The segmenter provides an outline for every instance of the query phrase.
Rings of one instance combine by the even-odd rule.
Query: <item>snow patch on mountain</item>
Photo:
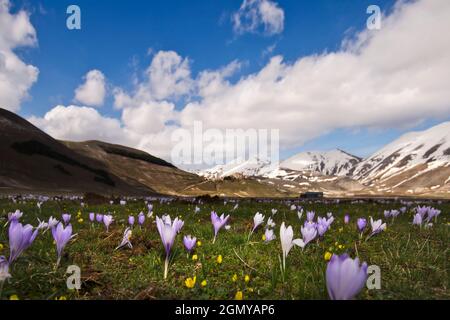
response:
[[[232,176],[239,177],[245,177],[262,176],[271,171],[277,168],[273,165],[267,160],[262,160],[257,157],[253,157],[246,160],[242,158],[236,159],[226,164],[220,165],[198,172],[199,175],[205,177],[205,178],[214,180],[221,179]]]
[[[424,131],[407,133],[383,148],[365,160],[359,163],[354,170],[353,175],[354,179],[359,180],[364,183],[375,181],[381,182],[406,172],[413,169],[418,171],[414,175],[409,177],[405,181],[413,178],[425,173],[441,167],[445,167],[450,165],[450,122],[445,122]]]
[[[288,169],[296,171],[308,171],[323,174],[321,175],[338,176],[348,176],[352,174],[353,169],[362,159],[341,150],[337,149],[331,151],[321,152],[302,152],[280,163],[280,168],[284,169]]]

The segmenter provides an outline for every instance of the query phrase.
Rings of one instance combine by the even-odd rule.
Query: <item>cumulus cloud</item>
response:
[[[281,142],[285,148],[298,146],[307,141],[338,128],[371,127],[389,127],[413,125],[427,117],[446,118],[450,113],[450,92],[447,87],[450,80],[450,39],[436,30],[450,30],[450,2],[443,0],[432,1],[399,2],[391,15],[383,19],[383,28],[378,31],[363,30],[352,40],[343,41],[343,46],[339,51],[300,58],[292,64],[284,62],[282,56],[276,56],[258,72],[243,78],[234,85],[225,87],[216,94],[205,95],[201,101],[189,103],[181,112],[179,120],[182,126],[187,126],[195,120],[202,120],[209,126],[223,128],[249,127],[258,128],[280,128]],[[217,114],[228,115],[218,119]]]
[[[221,129],[246,128],[280,129],[280,142],[283,149],[293,148],[319,136],[340,128],[386,128],[414,126],[419,122],[431,118],[447,120],[450,113],[450,72],[450,38],[443,32],[450,29],[450,1],[444,0],[398,2],[392,13],[383,18],[381,31],[363,30],[350,39],[344,40],[341,48],[335,52],[302,57],[291,63],[285,62],[282,56],[275,56],[258,72],[244,76],[233,83],[226,79],[239,68],[239,62],[234,62],[218,70],[208,70],[201,72],[193,79],[186,59],[173,52],[168,64],[170,72],[162,73],[170,79],[167,88],[155,89],[149,75],[132,93],[117,88],[115,96],[115,105],[122,109],[122,119],[115,121],[115,131],[124,135],[129,144],[170,160],[171,134],[176,128],[191,129],[193,121],[202,121],[204,127]],[[182,95],[189,95],[183,108],[175,109],[173,100]],[[166,56],[166,52],[159,52],[154,58],[158,57]],[[152,63],[150,68],[167,64]],[[68,139],[72,135],[61,129]],[[65,123],[62,116],[58,121]],[[176,83],[185,83],[179,87]]]
[[[10,14],[10,2],[7,0],[0,0],[0,107],[13,111],[18,111],[23,100],[29,97],[28,92],[30,88],[38,78],[39,71],[36,67],[27,64],[23,61],[15,54],[14,50],[20,47],[31,46],[35,46],[37,42],[36,32],[29,19],[29,15],[26,11],[21,10],[14,14]]]
[[[105,76],[101,71],[97,70],[91,70],[86,74],[84,78],[85,82],[81,85],[75,90],[75,101],[79,102],[84,105],[96,107],[103,106],[106,93]]]
[[[188,59],[182,57],[173,51],[159,51],[154,56],[150,65],[145,73],[145,78],[143,82],[138,83],[137,87],[133,93],[129,94],[118,88],[114,89],[115,103],[115,107],[119,109],[136,106],[149,101],[160,101],[165,99],[176,100],[191,93],[193,89],[194,82],[191,76],[191,72]]]
[[[255,33],[260,32],[266,35],[272,35],[281,33],[284,28],[284,11],[279,7],[277,3],[269,0],[244,0],[238,11],[233,14],[232,19],[234,31],[239,34],[248,33]]]
[[[65,140],[83,141],[90,140],[99,140],[116,143],[130,144],[132,141],[123,129],[120,121],[116,119],[107,117],[100,115],[96,109],[88,107],[72,106],[66,106],[58,105],[46,113],[43,118],[33,117],[27,119],[32,123],[43,130],[50,135],[58,139]]]

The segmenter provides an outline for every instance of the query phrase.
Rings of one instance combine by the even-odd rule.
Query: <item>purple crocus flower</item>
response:
[[[192,237],[191,235],[186,235],[188,236],[184,236],[183,241],[183,243],[187,251],[190,253],[194,247],[196,243],[197,239],[196,237]]]
[[[317,220],[317,231],[320,237],[322,237],[328,229],[329,227],[328,221],[326,218],[318,217]]]
[[[21,210],[17,210],[13,213],[8,213],[8,223],[14,221],[19,221],[19,219],[23,216],[23,212],[19,211]]]
[[[48,221],[48,229],[51,229],[56,226],[59,222],[56,218],[54,218],[51,216]]]
[[[270,229],[266,229],[265,232],[264,236],[265,240],[263,240],[267,243],[277,238],[276,237],[274,234],[274,231]]]
[[[439,216],[441,212],[440,210],[433,208],[430,207],[428,210],[428,213],[427,222],[430,222],[435,216],[436,220],[438,215]]]
[[[315,216],[315,212],[313,211],[307,211],[307,221],[311,222],[313,221]]]
[[[92,222],[96,221],[95,220],[95,213],[91,213],[93,212],[89,213],[89,220]]]
[[[381,232],[387,228],[386,223],[383,223],[381,219],[374,221],[372,217],[370,217],[370,221],[372,229],[372,232],[370,236],[371,237]]]
[[[102,223],[103,221],[103,214],[101,214],[97,213],[96,216],[96,220],[98,223]]]
[[[303,239],[299,239],[296,244],[302,248],[302,249],[317,236],[318,233],[316,224],[308,221],[307,220],[301,228],[302,238]]]
[[[219,231],[227,222],[230,216],[231,215],[227,215],[226,218],[224,214],[223,214],[219,217],[215,211],[212,211],[211,214],[211,221],[213,225],[214,229],[214,236],[213,243],[215,243],[216,238]]]
[[[329,295],[332,300],[348,300],[352,299],[361,291],[365,284],[367,279],[367,263],[364,262],[360,267],[359,258],[352,259],[346,254],[340,255],[342,256],[333,255],[327,266],[326,273],[326,284]]]
[[[348,224],[350,220],[350,217],[347,213],[344,218],[344,223],[347,224]]]
[[[11,278],[11,274],[9,272],[9,264],[7,260],[4,256],[0,256],[0,286],[1,288],[2,284],[6,279]]]
[[[358,230],[359,230],[361,234],[365,228],[367,224],[367,220],[364,218],[358,218],[357,220],[357,224]]]
[[[392,218],[396,218],[400,213],[400,211],[398,210],[391,210],[391,213],[390,214]]]
[[[38,234],[38,230],[36,228],[33,232],[33,227],[28,224],[24,226],[16,220],[12,220],[9,227],[9,243],[10,251],[9,264],[15,261],[22,253],[25,250],[32,244]]]
[[[416,209],[416,212],[421,215],[422,219],[424,218],[428,211],[428,207],[423,206],[423,207],[418,206]]]
[[[63,220],[66,225],[70,222],[71,216],[71,215],[67,213],[63,213],[65,214],[62,214],[62,218]]]
[[[416,213],[418,214],[414,215],[413,221],[413,225],[417,225],[421,226],[423,221],[422,216],[421,217],[420,213]]]
[[[144,224],[145,220],[145,216],[143,212],[141,212],[138,216],[138,221],[139,225],[143,226],[142,225]]]
[[[128,218],[128,222],[130,226],[133,226],[135,222],[135,217],[133,216],[129,216]]]
[[[319,237],[322,237],[326,232],[328,228],[327,229],[327,225],[322,224],[318,224],[317,226],[317,230]]]
[[[184,224],[185,223],[177,218],[175,218],[172,223],[170,216],[167,215],[160,218],[157,215],[156,220],[157,228],[161,238],[163,245],[165,249],[166,255],[164,270],[164,279],[166,279],[168,271],[169,259],[170,252],[175,240],[176,235],[181,229]]]
[[[56,266],[58,266],[60,262],[62,255],[64,249],[68,242],[73,238],[72,231],[72,227],[70,224],[65,227],[62,223],[58,223],[58,225],[57,226],[52,228],[52,234],[56,244],[57,254],[57,261]]]

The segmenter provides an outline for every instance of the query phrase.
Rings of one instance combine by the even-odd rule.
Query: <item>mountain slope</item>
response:
[[[139,183],[146,186],[162,194],[175,195],[190,195],[198,193],[206,192],[213,187],[207,183],[203,184],[204,179],[194,174],[183,171],[163,160],[150,155],[145,152],[127,147],[98,141],[74,142],[63,141],[63,143],[75,151],[95,159],[102,163],[109,171],[131,184]]]
[[[197,173],[199,175],[208,179],[214,180],[218,180],[222,179],[226,177],[242,177],[240,178],[250,177],[261,176],[272,169],[269,161],[262,160],[257,157],[253,157],[247,160],[239,158],[228,163],[223,165],[218,165],[212,168],[201,171]]]
[[[362,159],[338,149],[324,152],[303,152],[293,156],[280,163],[280,169],[287,169],[297,171],[307,171],[329,176],[351,176],[354,168]]]
[[[78,153],[68,148],[63,144],[43,132],[24,119],[4,109],[0,109],[0,191],[7,192],[36,192],[75,193],[94,192],[108,195],[113,194],[155,194],[154,190],[138,183],[131,185],[110,172],[102,163]]]
[[[450,122],[445,122],[426,130],[418,132],[411,132],[404,135],[386,146],[368,158],[357,165],[354,171],[354,178],[368,185],[377,185],[381,189],[391,190],[396,189],[404,189],[405,192],[414,193],[415,188],[417,192],[424,192],[431,188],[438,189],[449,183],[450,169]]]

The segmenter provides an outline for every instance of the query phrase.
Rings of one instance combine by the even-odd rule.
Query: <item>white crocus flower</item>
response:
[[[286,227],[284,222],[283,222],[280,227],[280,238],[282,250],[282,266],[283,272],[284,272],[286,264],[285,262],[288,255],[294,244],[295,245],[301,246],[301,245],[303,241],[300,239],[293,239],[293,230],[291,226]]]
[[[372,217],[370,217],[370,221],[372,230],[371,236],[375,235],[385,230],[387,226],[386,227],[386,223],[383,223],[381,219],[374,221]]]
[[[268,228],[274,228],[276,224],[275,223],[271,217],[269,217],[267,221],[267,224],[266,224]]]
[[[257,212],[254,217],[253,219],[254,225],[252,231],[253,232],[257,227],[263,223],[264,223],[265,216],[258,212]]]

